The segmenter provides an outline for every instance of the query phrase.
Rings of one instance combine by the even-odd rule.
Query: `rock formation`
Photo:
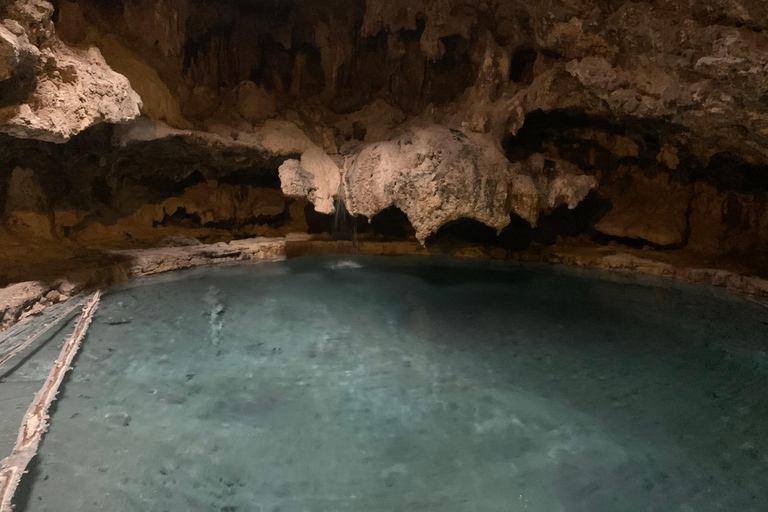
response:
[[[53,5],[43,0],[9,0],[4,7],[2,26],[0,30],[0,42],[3,56],[0,62],[0,78],[3,78],[0,108],[0,130],[13,136],[61,142],[99,122],[117,123],[138,117],[141,98],[131,88],[127,78],[113,71],[106,63],[97,47],[73,48],[58,40],[52,23]]]
[[[209,241],[325,229],[341,201],[348,212],[371,222],[369,235],[387,232],[383,224],[407,221],[419,241],[429,245],[469,218],[486,225],[490,234],[473,224],[482,242],[509,248],[573,238],[589,244],[621,244],[658,251],[683,251],[702,262],[723,260],[768,274],[768,34],[768,7],[761,0],[675,0],[594,2],[585,0],[390,0],[254,0],[250,1],[132,0],[7,0],[0,7],[0,238],[17,248],[29,237],[78,246],[153,245],[172,234]]]

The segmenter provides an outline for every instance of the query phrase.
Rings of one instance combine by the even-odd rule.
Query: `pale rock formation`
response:
[[[129,80],[109,69],[97,48],[78,50],[59,45],[42,50],[43,67],[53,70],[37,76],[38,84],[28,103],[0,109],[0,130],[15,137],[63,142],[72,136],[99,122],[119,123],[139,115],[140,98],[130,87]]]
[[[752,163],[768,163],[768,105],[763,98],[768,90],[768,37],[747,28],[718,25],[698,21],[699,16],[686,18],[686,9],[695,9],[692,2],[676,12],[654,4],[627,2],[605,20],[599,31],[565,40],[554,36],[563,32],[563,23],[556,23],[547,29],[542,40],[544,48],[569,55],[565,70],[583,86],[582,97],[598,98],[609,111],[604,113],[619,119],[631,117],[666,121],[694,135],[698,140],[692,143],[686,135],[678,137],[706,164],[715,153],[729,151]],[[586,40],[595,43],[588,47],[579,46]],[[606,51],[597,51],[597,41]],[[744,8],[739,11],[743,15],[749,11]]]
[[[357,154],[344,176],[345,203],[349,212],[370,217],[390,206],[395,206],[405,213],[416,231],[416,237],[423,243],[427,237],[448,222],[462,218],[472,218],[500,231],[509,223],[509,213],[506,206],[507,192],[510,176],[509,162],[490,140],[477,135],[436,125],[411,128],[396,140],[368,145]]]
[[[597,184],[596,178],[585,174],[575,165],[566,161],[547,158],[541,154],[534,154],[525,162],[513,164],[512,168],[515,174],[529,178],[533,184],[533,188],[527,185],[521,187],[518,180],[518,187],[522,190],[533,190],[537,193],[534,197],[529,191],[524,194],[516,193],[515,197],[524,197],[522,203],[526,206],[515,207],[513,201],[513,211],[529,222],[532,226],[536,226],[539,212],[549,212],[565,204],[568,209],[574,209]]]
[[[290,159],[283,163],[279,169],[282,190],[288,197],[305,197],[314,204],[316,210],[321,213],[329,214],[335,212],[335,200],[338,196],[340,182],[341,170],[335,161],[319,148],[313,147],[303,153],[300,160]]]
[[[345,204],[349,212],[370,217],[393,205],[406,214],[416,231],[416,238],[422,242],[446,223],[463,218],[474,219],[500,231],[510,222],[510,212],[514,212],[535,226],[539,212],[551,210],[562,204],[574,208],[596,184],[596,179],[584,175],[571,163],[547,160],[538,154],[525,163],[512,165],[489,138],[469,132],[432,125],[411,128],[395,140],[366,146],[351,160],[343,179]]]
[[[684,246],[711,257],[738,254],[756,268],[767,262],[764,165],[768,165],[768,4],[763,0],[656,0],[652,2],[573,0],[388,0],[287,0],[274,9],[259,8],[258,2],[168,0],[109,2],[69,0],[59,2],[54,31],[52,5],[44,0],[6,0],[0,6],[0,132],[17,137],[62,142],[98,123],[123,123],[85,131],[66,153],[0,136],[0,142],[27,152],[21,162],[7,151],[0,161],[0,187],[11,199],[19,192],[11,177],[17,167],[56,177],[78,193],[78,201],[52,197],[46,211],[10,207],[3,226],[42,236],[102,236],[115,225],[138,237],[136,226],[160,222],[183,193],[133,182],[152,177],[174,183],[196,175],[195,198],[185,197],[186,208],[213,223],[242,218],[228,210],[224,185],[208,190],[202,180],[273,178],[278,167],[284,195],[309,198],[318,212],[333,213],[336,201],[346,200],[350,212],[371,216],[393,204],[407,213],[422,241],[446,222],[467,216],[501,230],[513,212],[535,226],[543,212],[575,207],[591,189],[614,206],[596,225],[608,237],[637,239],[668,250]],[[95,180],[110,188],[114,201],[108,205],[88,196]],[[76,157],[58,170],[55,154]],[[589,222],[580,233],[594,233],[593,210]],[[131,208],[116,207],[130,193]],[[304,200],[289,203],[291,211],[303,208]]]
[[[119,123],[137,117],[142,102],[126,78],[110,69],[97,48],[78,49],[68,47],[56,38],[51,20],[54,8],[47,2],[40,0],[15,0],[5,6],[5,13],[11,17],[3,21],[4,29],[0,34],[0,48],[5,48],[5,62],[9,67],[8,71],[0,71],[0,75],[7,75],[14,81],[12,70],[18,68],[22,60],[35,56],[34,80],[21,81],[17,84],[16,97],[5,98],[0,111],[0,131],[21,138],[32,138],[61,142],[99,122]],[[28,47],[27,40],[40,48],[36,52]],[[23,94],[25,88],[29,88],[29,95]]]
[[[90,39],[103,55],[107,64],[114,70],[127,78],[131,87],[140,98],[140,112],[145,115],[178,128],[190,128],[191,124],[183,118],[178,100],[159,76],[156,70],[147,64],[139,55],[125,47],[113,35]]]

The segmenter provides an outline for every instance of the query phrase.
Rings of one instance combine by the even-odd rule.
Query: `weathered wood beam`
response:
[[[48,412],[51,404],[55,398],[66,373],[69,369],[91,322],[100,300],[101,292],[97,291],[86,301],[81,315],[72,334],[65,343],[42,388],[35,396],[23,419],[14,449],[11,454],[0,462],[0,512],[13,512],[12,498],[29,463],[36,454],[43,435],[47,430],[49,417]]]

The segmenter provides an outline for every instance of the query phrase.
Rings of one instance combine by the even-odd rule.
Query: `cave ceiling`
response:
[[[405,212],[422,242],[447,222],[471,217],[501,232],[514,214],[535,226],[540,216],[565,205],[574,209],[593,189],[611,195],[618,208],[598,225],[604,234],[624,239],[635,237],[661,246],[686,244],[693,199],[704,185],[709,193],[765,194],[768,158],[768,4],[762,0],[539,0],[388,0],[162,0],[5,0],[0,10],[0,126],[7,155],[0,160],[8,177],[19,167],[72,151],[56,146],[74,146],[93,156],[60,166],[67,175],[100,176],[112,189],[127,178],[156,173],[180,183],[194,175],[213,181],[244,169],[279,177],[286,196],[309,199],[318,213],[332,214],[340,197],[351,213],[369,216],[393,206]],[[637,183],[646,198],[662,197],[653,187],[684,200],[668,209],[651,208],[650,225],[624,219],[638,209],[626,192],[628,182]],[[74,188],[80,177],[61,178]],[[748,206],[741,215],[762,217]],[[20,150],[39,156],[19,160]],[[663,216],[675,217],[667,227]]]

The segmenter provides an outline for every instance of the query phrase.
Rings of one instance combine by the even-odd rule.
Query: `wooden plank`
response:
[[[83,311],[72,334],[65,343],[42,388],[35,396],[23,419],[16,443],[11,455],[0,462],[0,512],[12,512],[12,499],[18,485],[29,463],[36,454],[43,435],[47,430],[49,417],[48,412],[51,404],[55,398],[66,373],[69,369],[91,322],[99,303],[101,292],[97,291],[88,299],[83,307]]]

